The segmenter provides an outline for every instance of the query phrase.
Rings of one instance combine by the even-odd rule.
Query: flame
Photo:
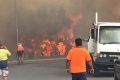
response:
[[[66,25],[64,25],[64,27],[56,36],[56,37],[51,40],[50,38],[43,39],[47,36],[44,36],[45,34],[40,37],[41,39],[42,37],[41,41],[36,40],[36,38],[34,37],[28,38],[30,39],[25,39],[25,37],[20,40],[23,40],[23,42],[28,43],[29,44],[25,45],[26,49],[26,52],[34,56],[46,56],[59,55],[61,56],[66,54],[68,51],[70,49],[75,46],[74,41],[74,37],[75,37],[74,33],[74,29],[79,22],[82,17],[78,14],[77,15],[73,15],[69,16],[69,18],[71,22],[70,24]],[[26,42],[24,40],[28,40]]]

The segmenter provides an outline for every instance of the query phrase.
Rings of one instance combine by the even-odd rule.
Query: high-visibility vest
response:
[[[23,46],[19,44],[17,48],[17,51],[24,51],[24,47]]]

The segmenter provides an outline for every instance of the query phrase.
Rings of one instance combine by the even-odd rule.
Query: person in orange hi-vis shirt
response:
[[[68,72],[72,74],[72,80],[87,80],[86,73],[86,63],[88,63],[90,67],[90,72],[93,73],[94,73],[93,65],[91,57],[88,51],[83,47],[82,46],[82,40],[79,38],[78,37],[75,41],[75,47],[72,48],[68,53],[67,58],[66,56],[67,60],[66,64],[67,72]]]
[[[18,43],[17,48],[17,52],[18,60],[18,64],[23,64],[24,54],[24,48],[22,44],[23,43]]]

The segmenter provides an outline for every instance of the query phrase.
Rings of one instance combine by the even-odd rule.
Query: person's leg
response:
[[[0,75],[2,75],[3,80],[8,80],[8,71],[2,70],[0,68]]]
[[[80,80],[78,79],[79,77],[78,73],[72,73],[72,80]]]
[[[2,70],[2,72],[3,80],[8,80],[8,72],[9,74],[8,70],[8,66],[6,69]]]
[[[8,76],[3,76],[3,80],[8,80]]]
[[[79,74],[80,80],[87,80],[87,76],[85,72]]]
[[[18,56],[18,64],[20,64],[20,56]]]
[[[8,65],[7,60],[5,61],[0,61],[0,75],[2,75],[3,80],[8,80]]]
[[[0,77],[2,74],[2,70],[0,68]]]
[[[21,55],[21,59],[20,60],[22,65],[23,63],[24,57],[24,53],[22,51]]]
[[[73,73],[72,76],[72,80],[87,80],[86,73]]]
[[[23,64],[23,56],[24,56],[22,52],[19,52],[19,59],[18,57],[19,61],[19,64]]]
[[[22,65],[23,63],[23,56],[21,56],[20,61]]]
[[[18,64],[20,64],[20,52],[18,50],[17,54],[18,60]]]

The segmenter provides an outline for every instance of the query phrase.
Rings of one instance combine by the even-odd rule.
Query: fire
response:
[[[65,55],[66,50],[66,46],[63,42],[59,42],[57,46],[59,54],[59,55],[63,56],[61,55]]]
[[[33,37],[28,39],[23,38],[21,39],[22,41],[20,42],[23,42],[24,47],[25,45],[26,53],[28,53],[28,55],[33,56],[49,56],[47,57],[57,55],[63,56],[66,55],[69,50],[70,49],[75,46],[74,41],[75,36],[74,33],[74,29],[77,23],[80,21],[81,17],[81,16],[77,14],[78,15],[75,15],[69,16],[69,18],[71,22],[71,23],[67,25],[63,25],[65,26],[58,34],[54,34],[56,35],[56,37],[51,39],[49,38],[44,39],[40,39],[40,41],[36,40],[37,39]],[[43,34],[41,38],[44,38],[44,36]]]

